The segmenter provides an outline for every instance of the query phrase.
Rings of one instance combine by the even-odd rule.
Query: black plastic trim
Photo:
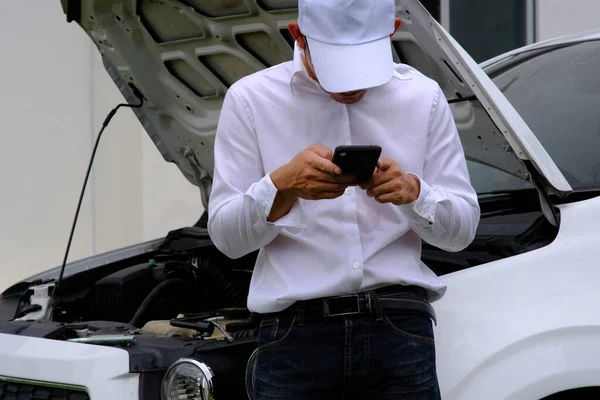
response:
[[[163,371],[159,371],[157,372],[145,372],[140,374],[139,379],[139,400],[161,400],[161,388],[162,382],[165,372]]]
[[[69,23],[74,21],[78,23],[81,22],[81,13],[82,9],[81,4],[81,0],[66,0],[66,5],[65,9],[67,21]]]

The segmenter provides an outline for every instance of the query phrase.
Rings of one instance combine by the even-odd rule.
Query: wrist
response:
[[[296,198],[293,188],[288,177],[289,175],[287,172],[287,165],[285,165],[272,172],[270,175],[272,181],[277,191],[277,196],[283,199],[286,199],[293,202]]]
[[[409,179],[411,183],[411,195],[409,199],[409,203],[413,203],[414,202],[419,198],[421,189],[420,180],[416,177],[412,175],[408,174]]]
[[[290,186],[285,167],[282,167],[270,174],[271,180],[277,191],[271,211],[266,221],[273,223],[288,214],[296,201],[296,197],[293,196],[291,187]]]

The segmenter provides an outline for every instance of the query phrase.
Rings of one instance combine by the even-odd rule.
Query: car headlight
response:
[[[206,364],[190,358],[182,358],[173,364],[167,371],[162,383],[161,394],[162,392],[162,400],[214,400],[213,372]]]

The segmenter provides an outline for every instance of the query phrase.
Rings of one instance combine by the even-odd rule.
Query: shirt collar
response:
[[[394,69],[394,77],[400,80],[411,80],[412,78],[407,70],[406,73],[401,73],[398,69]],[[398,68],[398,66],[395,67]],[[404,68],[404,66],[401,67]]]
[[[310,77],[307,72],[302,59],[303,53],[299,46],[297,42],[295,42],[294,49],[294,54],[292,62],[292,74],[290,80],[290,84],[291,90],[294,95],[296,94],[294,87],[303,83],[309,83],[320,88],[320,84]]]
[[[290,86],[292,94],[296,94],[294,86],[302,83],[302,81],[318,87],[323,90],[320,84],[309,76],[302,59],[303,52],[300,48],[297,42],[294,43],[294,53],[292,63],[292,74],[290,80]],[[396,79],[403,80],[408,80],[412,79],[408,70],[404,65],[400,64],[401,65],[396,64],[393,75]],[[397,69],[404,70],[404,72],[401,72]]]

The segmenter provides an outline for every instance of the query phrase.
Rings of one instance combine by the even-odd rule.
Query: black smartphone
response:
[[[338,166],[344,174],[351,174],[356,175],[355,183],[361,183],[371,178],[374,173],[382,151],[381,147],[376,145],[346,145],[344,146],[339,146],[335,149],[332,162]]]

